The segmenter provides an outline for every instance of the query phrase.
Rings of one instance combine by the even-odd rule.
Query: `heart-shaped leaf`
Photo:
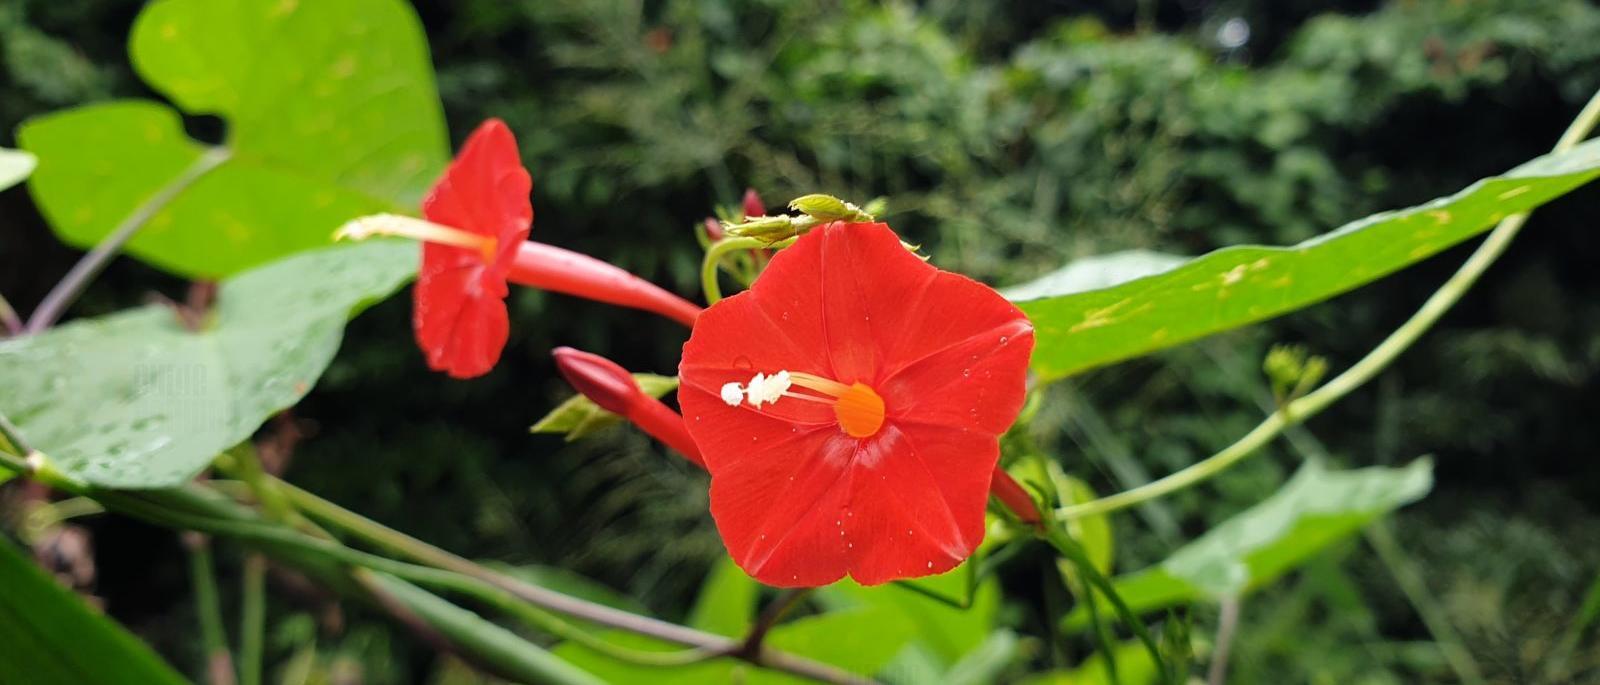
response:
[[[85,248],[96,243],[143,206],[155,211],[126,248],[130,254],[182,276],[218,278],[299,250],[326,244],[332,231],[349,218],[378,211],[410,211],[448,159],[448,143],[424,35],[413,10],[398,0],[342,0],[336,3],[289,0],[155,0],[139,15],[129,43],[133,64],[148,83],[190,114],[216,114],[228,125],[222,148],[211,150],[186,136],[177,110],[149,101],[126,101],[92,105],[29,120],[18,132],[19,144],[41,160],[30,187],[39,206],[63,241]]]
[[[189,330],[171,308],[154,304],[104,317],[73,322],[35,336],[0,341],[0,407],[59,470],[93,485],[124,488],[157,488],[181,484],[203,469],[218,453],[248,438],[269,416],[296,403],[311,388],[337,351],[347,318],[363,307],[390,294],[415,274],[418,253],[414,244],[381,241],[306,252],[241,274],[221,284],[216,307],[198,332]]]
[[[1234,246],[1218,250],[1176,267],[1153,258],[1124,255],[1123,274],[1139,274],[1140,268],[1157,273],[1109,287],[1079,293],[1088,279],[1067,269],[1008,291],[1036,326],[1037,342],[1031,365],[1043,377],[1056,378],[1179,344],[1299,309],[1365,284],[1435,254],[1481,232],[1509,215],[1533,209],[1600,176],[1600,139],[1533,160],[1501,176],[1484,179],[1454,195],[1411,208],[1374,215],[1291,247]],[[1110,270],[1103,262],[1085,271],[1097,273]]]

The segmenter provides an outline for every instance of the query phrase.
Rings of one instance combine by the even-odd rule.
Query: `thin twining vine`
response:
[[[1162,478],[1116,494],[1056,509],[1058,519],[1067,520],[1109,513],[1182,490],[1212,477],[1250,456],[1281,434],[1286,427],[1315,415],[1372,379],[1412,345],[1442,317],[1504,252],[1528,220],[1530,213],[1524,212],[1503,219],[1456,272],[1429,297],[1416,313],[1347,370],[1310,393],[1286,403],[1237,441],[1203,460]],[[1600,92],[1595,93],[1552,148],[1556,153],[1568,151],[1584,140],[1600,121]]]

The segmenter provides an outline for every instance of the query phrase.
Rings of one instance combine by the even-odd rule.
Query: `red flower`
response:
[[[711,510],[728,550],[741,568],[763,583],[780,586],[818,586],[849,575],[866,585],[945,572],[969,556],[983,538],[985,505],[998,459],[998,436],[1010,426],[1022,406],[1033,331],[1024,314],[988,287],[962,276],[937,270],[907,251],[887,225],[834,223],[810,232],[781,252],[747,292],[725,299],[703,312],[684,348],[679,396],[686,422],[712,476]]]
[[[509,324],[504,298],[508,295],[507,276],[520,245],[527,239],[533,218],[530,175],[522,165],[515,138],[507,126],[499,119],[490,119],[481,124],[422,203],[423,216],[430,222],[493,239],[472,248],[438,242],[424,242],[422,262],[414,292],[413,328],[419,345],[426,355],[430,367],[461,379],[482,375],[494,367],[508,338]]]
[[[393,215],[367,216],[345,225],[335,237],[360,239],[373,235],[401,235],[424,241],[422,261],[414,291],[413,327],[431,368],[468,379],[488,372],[498,360],[508,337],[509,323],[504,301],[510,282],[655,312],[691,327],[701,308],[613,265],[563,248],[526,240],[532,223],[531,178],[522,164],[514,136],[502,121],[493,118],[480,125],[422,203],[425,221]]]

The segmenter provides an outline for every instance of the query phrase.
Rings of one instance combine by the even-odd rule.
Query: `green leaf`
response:
[[[296,403],[311,388],[337,351],[347,319],[369,303],[384,298],[414,275],[418,249],[411,243],[382,241],[310,251],[239,275],[221,285],[216,307],[198,332],[188,330],[170,308],[155,304],[95,319],[72,322],[39,335],[0,341],[0,406],[57,468],[85,482],[106,487],[153,488],[179,485],[194,476],[220,452],[249,437],[269,416]]]
[[[768,634],[766,643],[772,647],[818,660],[861,675],[874,673],[890,661],[905,645],[914,627],[907,618],[893,612],[874,608],[858,608],[802,618],[777,626]],[[628,663],[597,653],[578,643],[566,642],[553,649],[555,655],[608,682],[620,683],[647,682],[663,685],[738,682],[753,685],[773,683],[806,683],[810,682],[780,672],[760,669],[732,659],[724,658],[677,667],[646,666]],[[603,635],[608,642],[635,650],[672,652],[685,649],[636,634],[614,631]]]
[[[697,629],[731,637],[743,636],[753,622],[760,585],[746,574],[729,557],[724,556],[716,563],[702,588],[686,624]]]
[[[0,639],[0,682],[45,685],[76,685],[80,683],[100,683],[108,685],[182,684],[186,681],[133,635],[89,606],[34,565],[8,541],[0,537]]]
[[[951,668],[941,681],[949,685],[980,685],[1002,681],[999,675],[1016,659],[1019,649],[1019,640],[1015,633],[1007,630],[994,631],[984,642],[972,650]]]
[[[1426,258],[1479,233],[1509,215],[1532,209],[1592,180],[1600,171],[1600,143],[1597,139],[1566,152],[1542,156],[1501,176],[1484,179],[1455,195],[1407,209],[1373,215],[1292,247],[1235,246],[1218,250],[1170,270],[1111,287],[1085,292],[1073,292],[1083,280],[1063,278],[1062,292],[1037,283],[1019,288],[1018,304],[1036,325],[1037,343],[1032,364],[1041,377],[1056,378],[1147,353],[1299,309],[1347,291]]]
[[[823,600],[837,607],[861,606],[895,612],[908,618],[917,629],[912,640],[926,647],[947,666],[953,664],[984,643],[993,633],[1000,605],[1000,591],[996,581],[991,577],[978,585],[969,607],[964,609],[949,605],[910,589],[892,584],[868,587],[846,580],[828,587],[824,592]],[[937,595],[959,600],[966,596],[970,570],[963,566],[946,573],[905,582]]]
[[[134,66],[149,84],[190,114],[216,114],[226,121],[225,162],[197,179],[159,209],[126,247],[129,253],[162,268],[188,277],[222,277],[293,252],[325,244],[346,219],[377,211],[410,211],[448,159],[448,142],[422,27],[411,8],[399,0],[302,1],[298,0],[155,0],[137,18],[129,45]],[[83,248],[97,243],[145,202],[174,186],[201,161],[207,147],[186,137],[177,110],[150,101],[123,101],[82,107],[30,120],[18,132],[20,145],[41,159],[30,187],[40,208],[63,240]]]
[[[31,154],[20,151],[0,148],[0,190],[4,190],[28,178],[36,166],[36,158]]]
[[[563,402],[530,428],[531,433],[564,434],[567,442],[575,441],[620,422],[620,416],[604,410],[582,395],[574,395]],[[678,377],[635,372],[632,376],[645,393],[658,399],[678,388]]]
[[[1111,651],[1116,663],[1117,680],[1112,680],[1104,652],[1096,652],[1074,669],[1051,671],[1033,675],[1021,681],[1022,685],[1111,685],[1116,682],[1122,685],[1148,685],[1158,682],[1159,671],[1148,653],[1138,641],[1132,640],[1115,645]]]
[[[1329,546],[1353,534],[1374,519],[1424,496],[1432,487],[1431,460],[1420,459],[1402,468],[1372,467],[1346,471],[1330,471],[1314,461],[1306,463],[1277,493],[1215,528],[1177,551],[1160,565],[1115,578],[1113,586],[1134,612],[1145,612],[1201,599],[1215,599],[1244,594],[1276,579]],[[1080,606],[1063,619],[1064,630],[1076,630],[1088,625],[1088,612]]]
[[[1145,250],[1130,250],[1077,259],[1056,270],[1029,282],[1000,290],[1001,294],[1008,299],[1019,302],[1048,298],[1113,287],[1134,280],[1166,272],[1188,261],[1187,257]]]

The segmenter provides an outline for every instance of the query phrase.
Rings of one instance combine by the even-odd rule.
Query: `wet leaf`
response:
[[[215,308],[199,331],[189,331],[170,306],[151,305],[103,317],[72,322],[35,336],[0,340],[0,407],[59,470],[94,485],[122,488],[154,488],[178,485],[193,477],[220,452],[249,437],[271,415],[294,404],[309,391],[338,350],[346,320],[368,304],[387,296],[414,275],[418,255],[414,244],[382,241],[310,251],[241,274],[221,284]]]

